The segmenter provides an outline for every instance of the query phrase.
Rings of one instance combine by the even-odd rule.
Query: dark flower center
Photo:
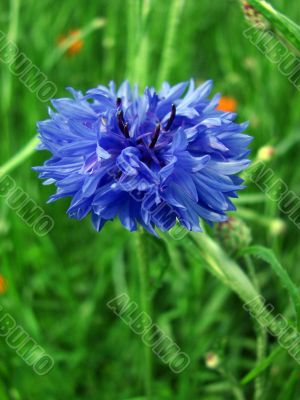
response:
[[[128,122],[125,122],[124,115],[123,111],[120,109],[122,105],[122,100],[119,96],[116,101],[117,109],[118,107],[117,115],[117,119],[119,128],[126,138],[130,138],[129,131],[129,126]],[[150,150],[154,148],[157,141],[161,132],[161,125],[162,124],[158,123],[155,128],[155,129],[152,140],[149,146]],[[164,129],[166,131],[170,130],[176,115],[176,105],[172,104],[170,117],[167,122]]]

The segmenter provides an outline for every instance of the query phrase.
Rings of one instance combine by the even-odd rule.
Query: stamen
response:
[[[165,130],[169,130],[170,129],[175,117],[176,113],[176,108],[175,104],[172,104],[171,114],[169,120],[168,119],[167,123],[165,127]]]
[[[126,138],[130,138],[129,131],[129,127],[128,122],[125,123],[123,112],[121,109],[117,114],[117,119],[119,128],[123,134],[124,134]]]
[[[122,100],[119,96],[116,101],[116,104],[118,108],[122,105]]]
[[[149,148],[153,149],[157,141],[159,136],[160,130],[161,127],[159,123],[156,126],[153,138],[150,144]]]
[[[126,138],[127,138],[131,137],[129,135],[129,126],[127,121],[124,125],[124,134]]]
[[[123,112],[121,109],[119,112],[118,110],[117,117],[118,125],[122,133],[124,133],[124,121]]]

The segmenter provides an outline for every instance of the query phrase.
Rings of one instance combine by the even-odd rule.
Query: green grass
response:
[[[140,1],[143,18],[138,22],[136,18],[138,11],[135,0],[91,0],[87,2],[36,0],[6,0],[1,3],[0,30],[9,33],[21,49],[58,87],[58,96],[66,96],[65,87],[70,86],[83,90],[112,79],[119,83],[126,77],[153,85],[165,78],[174,83],[194,77],[198,82],[211,78],[215,81],[215,91],[237,98],[239,121],[250,120],[250,131],[255,138],[252,145],[253,159],[260,146],[273,144],[279,150],[269,165],[288,185],[289,189],[300,195],[300,169],[298,165],[300,146],[300,94],[291,84],[242,34],[247,26],[237,1],[204,0]],[[55,221],[55,227],[48,236],[38,238],[4,202],[0,201],[0,272],[8,282],[8,289],[0,298],[0,303],[55,360],[55,368],[47,375],[42,377],[35,374],[0,337],[0,400],[95,400],[144,400],[144,347],[141,340],[105,304],[117,294],[128,291],[132,300],[139,302],[139,279],[134,235],[124,230],[118,222],[108,223],[99,235],[94,232],[88,219],[81,222],[68,219],[65,213],[68,206],[68,199],[49,205],[45,202],[54,189],[42,185],[31,168],[46,159],[47,154],[35,153],[9,173],[16,181]],[[258,350],[260,365],[255,361],[261,338],[257,324],[242,307],[243,303],[236,294],[211,275],[195,243],[190,248],[180,241],[170,244],[147,236],[145,245],[149,261],[149,275],[148,288],[152,296],[151,317],[191,358],[191,365],[183,373],[176,375],[156,357],[152,356],[152,382],[153,400],[194,399],[209,400],[254,399],[262,389],[262,399],[298,400],[300,367],[287,352],[279,347],[276,339],[269,335],[266,352]],[[253,245],[271,248],[291,279],[284,281],[286,274],[257,257],[250,258],[250,267],[245,256],[234,256],[235,260],[255,281],[261,294],[281,313],[293,322],[293,311],[285,281],[296,299],[300,280],[299,260],[300,256],[299,231],[288,219],[281,215],[276,204],[263,195],[255,185],[250,184],[241,196],[244,200],[237,214],[246,221],[252,232]],[[2,63],[0,67],[1,128],[0,165],[6,163],[35,136],[37,121],[47,118],[47,105],[40,102]],[[57,38],[75,28],[82,28],[85,33],[83,51],[69,58],[57,49]],[[273,0],[272,5],[296,23],[300,24],[300,8],[297,0]],[[211,351],[219,355],[220,365],[215,369],[208,369],[204,356]],[[282,218],[286,224],[285,234],[277,235],[270,229],[272,220]],[[92,29],[95,18],[105,19],[105,25]],[[177,15],[171,12],[174,8],[182,11]]]

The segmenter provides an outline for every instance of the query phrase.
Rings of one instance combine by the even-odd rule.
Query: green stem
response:
[[[196,233],[189,233],[190,240],[190,246],[193,246],[193,242],[198,248],[197,254],[194,249],[192,250],[195,254],[194,256],[203,260],[205,265],[213,275],[214,275],[219,279],[227,286],[231,288],[245,303],[249,303],[260,295],[248,277],[235,261],[229,258],[219,245],[215,242],[206,234],[200,235]]]
[[[140,307],[142,311],[148,315],[150,314],[150,303],[148,293],[148,285],[149,281],[148,276],[148,267],[147,262],[146,251],[144,243],[144,234],[142,230],[139,230],[136,235],[136,246],[138,265],[139,283],[139,287]],[[151,347],[144,344],[144,359],[145,363],[144,368],[144,385],[146,397],[147,400],[151,400],[152,396],[152,362]],[[148,326],[149,325],[145,325],[145,331]]]
[[[267,338],[267,333],[265,328],[258,323],[256,325],[256,333],[257,337],[256,344],[256,357],[257,365],[259,365],[266,356]],[[254,400],[261,400],[264,398],[265,378],[264,374],[262,373],[255,378],[255,385]],[[250,276],[255,287],[259,293],[260,293],[258,280],[256,274],[254,265],[250,256],[246,254],[244,257]]]
[[[249,255],[245,255],[244,257],[245,261],[248,271],[250,277],[257,291],[259,291],[259,286],[255,270],[251,257]]]
[[[149,29],[148,25],[151,8],[153,1],[151,0],[142,0],[140,4],[139,15],[138,19],[135,23],[137,26],[137,32],[138,33],[134,32],[135,37],[138,37],[136,49],[136,52],[133,56],[134,63],[133,64],[133,70],[129,72],[133,73],[134,83],[138,83],[141,88],[144,88],[148,83],[149,61]]]
[[[170,2],[170,8],[167,27],[167,30],[165,38],[159,71],[157,81],[157,88],[161,85],[163,81],[167,79],[174,59],[174,48],[177,30],[185,0],[175,0],[172,2]]]
[[[32,155],[35,150],[36,147],[40,141],[37,137],[32,138],[29,143],[17,153],[2,166],[0,168],[0,177],[8,173],[19,165]]]
[[[136,83],[135,69],[136,63],[136,56],[138,49],[138,44],[140,40],[141,23],[140,18],[140,4],[139,0],[127,0],[127,28],[128,32],[127,37],[127,59],[126,72],[127,78],[131,84]]]
[[[20,0],[10,0],[10,18],[9,29],[7,35],[7,40],[15,44],[16,44],[18,35],[19,16],[20,4]],[[5,113],[10,106],[12,95],[12,75],[9,69],[6,67],[2,90],[3,96],[3,109]],[[13,61],[9,64],[12,65]]]
[[[1,118],[3,123],[3,135],[1,156],[6,157],[10,153],[11,147],[10,123],[9,110],[11,104],[12,94],[12,80],[13,76],[10,69],[15,61],[11,61],[9,65],[4,65],[2,80],[2,114]],[[9,27],[7,35],[7,41],[16,44],[18,35],[19,16],[20,6],[20,0],[10,0],[10,18]]]
[[[256,357],[257,365],[258,365],[265,359],[266,355],[266,350],[267,336],[266,329],[258,324],[257,325],[257,329],[256,352]],[[255,385],[254,400],[260,400],[264,399],[265,385],[265,377],[263,372],[255,378],[254,385]]]

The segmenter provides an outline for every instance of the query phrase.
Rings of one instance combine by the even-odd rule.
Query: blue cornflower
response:
[[[146,88],[143,95],[139,95],[137,85],[132,89],[126,80],[117,90],[113,81],[108,87],[102,86],[87,91],[86,95],[69,88],[74,98],[53,99],[52,104],[57,111],[49,110],[50,118],[37,124],[41,142],[39,149],[49,150],[53,155],[44,165],[36,168],[45,184],[55,184],[58,192],[50,197],[50,202],[63,197],[71,197],[72,201],[67,212],[71,218],[81,219],[90,213],[95,229],[99,231],[107,221],[118,217],[123,225],[130,231],[137,230],[138,223],[155,235],[155,226],[164,231],[170,230],[178,220],[188,230],[201,232],[200,219],[213,223],[227,220],[226,212],[236,209],[229,198],[237,197],[236,192],[242,188],[242,179],[235,175],[249,165],[247,146],[253,138],[243,133],[248,123],[239,124],[235,122],[236,114],[217,110],[220,94],[208,99],[213,83],[208,81],[196,89],[193,80],[172,86],[165,82],[159,94],[152,88]]]

